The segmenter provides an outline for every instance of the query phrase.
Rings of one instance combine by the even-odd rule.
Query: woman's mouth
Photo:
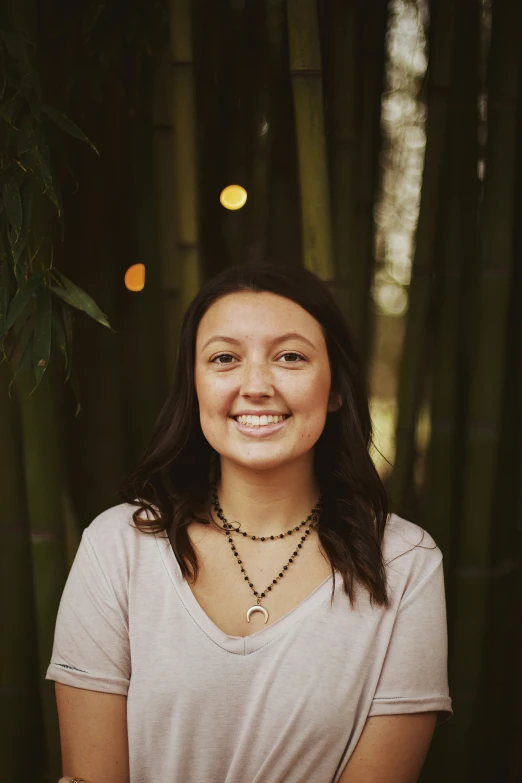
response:
[[[269,435],[280,430],[284,427],[286,422],[291,416],[291,414],[284,414],[282,415],[265,415],[257,416],[243,415],[235,417],[230,417],[240,432],[250,435],[257,436]]]

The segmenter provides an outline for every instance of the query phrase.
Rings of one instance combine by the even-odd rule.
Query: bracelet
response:
[[[82,779],[75,777],[68,782],[71,783],[85,783],[87,782]]]

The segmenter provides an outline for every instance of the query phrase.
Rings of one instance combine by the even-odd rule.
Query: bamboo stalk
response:
[[[361,303],[365,296],[364,273],[364,261],[358,253],[356,204],[357,200],[357,178],[359,143],[357,116],[357,0],[334,0],[330,4],[328,19],[329,35],[329,50],[331,54],[328,84],[328,102],[330,119],[331,179],[333,239],[335,267],[335,290],[338,302],[348,323],[357,346],[361,347],[362,332]],[[361,268],[363,273],[361,282]]]
[[[404,514],[409,495],[412,489],[412,474],[414,462],[416,425],[421,401],[425,374],[426,333],[430,301],[438,204],[440,195],[440,183],[445,141],[446,119],[455,27],[455,0],[441,0],[437,4],[432,26],[427,107],[428,113],[424,171],[415,250],[409,293],[409,301],[403,350],[399,373],[398,389],[398,417],[396,429],[396,456],[389,486],[391,505],[395,512]]]
[[[280,80],[277,87],[278,117],[278,129],[273,141],[273,163],[268,224],[268,256],[278,258],[281,263],[296,266],[302,266],[302,238],[299,199],[298,169],[295,152],[295,139],[290,78]]]
[[[172,217],[176,214],[175,201],[175,185],[172,173],[175,167],[174,160],[174,147],[172,123],[172,72],[169,43],[166,39],[163,45],[157,45],[154,56],[153,116],[154,172],[155,178],[156,224],[158,246],[161,306],[167,365],[172,365],[176,354],[177,340],[181,319],[179,300],[180,296],[180,283],[177,259],[178,248],[176,220]]]
[[[472,263],[476,257],[475,229],[478,200],[477,164],[478,160],[477,125],[478,71],[478,7],[475,0],[466,0],[458,5],[456,24],[456,37],[459,42],[455,49],[453,82],[451,88],[447,130],[447,152],[444,162],[436,246],[434,311],[436,315],[432,372],[430,418],[430,440],[426,457],[427,467],[422,503],[422,523],[431,533],[445,555],[446,571],[450,571],[452,531],[457,523],[457,484],[462,458],[460,443],[462,436],[458,404],[460,391],[466,380],[466,375],[461,372],[464,359],[461,322],[463,310],[469,315],[469,307],[463,308],[461,299],[468,294],[462,281],[469,282],[462,265]]]
[[[513,288],[515,302],[512,308],[514,325],[512,330],[514,337],[514,349],[513,356],[518,358],[515,364],[515,411],[511,426],[515,442],[519,443],[522,435],[522,311],[518,305],[522,297],[522,124],[519,116],[518,130],[517,181],[515,202],[516,228],[514,240],[514,261]],[[514,462],[510,467],[516,483],[516,493],[514,510],[511,514],[515,521],[515,540],[513,548],[519,563],[522,563],[522,458],[517,447]],[[522,777],[522,744],[516,741],[511,753],[509,783],[517,783]],[[514,587],[514,605],[513,610],[517,618],[522,617],[522,568],[519,567],[516,576],[516,583]],[[522,703],[522,668],[518,662],[514,671],[512,691],[515,705]],[[522,737],[522,711],[517,708],[512,724],[514,737]],[[522,650],[522,624],[517,620],[514,624],[516,631],[514,650]]]
[[[9,378],[6,363],[0,365],[0,492],[2,499],[0,506],[0,598],[3,629],[0,650],[0,753],[3,781],[39,780],[42,765],[43,737],[39,683],[29,519],[26,502],[19,411],[16,396],[8,397]]]
[[[459,716],[453,729],[455,741],[461,749],[462,760],[458,765],[463,777],[473,768],[474,754],[470,746],[477,707],[481,702],[489,605],[498,606],[494,595],[500,590],[504,598],[515,564],[512,559],[501,561],[502,546],[497,540],[497,527],[505,531],[505,523],[499,523],[494,501],[499,457],[499,445],[506,365],[509,298],[513,261],[514,193],[516,158],[517,118],[521,93],[521,63],[519,43],[522,32],[522,6],[509,0],[498,0],[493,5],[492,34],[488,73],[488,132],[483,200],[479,217],[479,265],[477,329],[470,388],[468,425],[466,434],[464,472],[461,493],[460,529],[458,533],[459,564],[456,573],[456,597],[453,629],[454,645],[450,673],[458,687],[455,697],[455,711]]]
[[[276,98],[276,86],[283,67],[283,49],[285,16],[284,9],[284,0],[266,0],[262,6],[263,16],[263,40],[257,68],[257,85],[251,132],[253,152],[251,175],[251,184],[248,195],[247,245],[245,253],[247,260],[258,261],[265,257],[268,238],[269,194],[273,182],[272,178],[273,142],[279,119],[278,104]]]
[[[479,190],[477,174],[478,152],[477,133],[478,121],[477,104],[478,90],[478,6],[475,0],[466,0],[458,5],[456,24],[456,37],[459,44],[455,48],[453,76],[448,113],[447,142],[439,209],[438,236],[436,245],[434,314],[434,344],[430,398],[430,439],[426,456],[426,477],[422,494],[422,525],[433,535],[444,555],[445,582],[449,626],[453,615],[453,565],[458,553],[454,548],[455,534],[459,524],[458,492],[462,473],[465,414],[462,404],[465,400],[468,383],[469,368],[466,321],[471,317],[470,294],[470,270],[476,259],[476,226]],[[428,783],[446,778],[461,750],[449,734],[436,750],[429,754],[423,773]],[[450,636],[450,662],[454,642]]]
[[[170,34],[170,44],[172,63],[172,118],[174,149],[174,158],[175,204],[177,221],[178,261],[180,268],[180,308],[183,313],[197,292],[201,283],[198,219],[197,186],[197,170],[195,104],[195,84],[192,33],[192,0],[169,0]]]
[[[51,657],[56,617],[67,574],[67,560],[63,496],[63,482],[64,478],[60,440],[60,428],[56,405],[56,380],[52,360],[37,390],[28,396],[34,384],[32,374],[27,373],[16,382],[19,396],[25,471],[25,482],[31,538],[38,655],[39,685],[44,719],[48,764],[47,773],[49,780],[58,779],[61,773],[61,766],[58,721],[53,683],[44,679]]]
[[[136,217],[134,228],[134,263],[141,262],[145,264],[145,288],[139,292],[126,292],[125,327],[123,338],[125,354],[124,372],[128,393],[128,405],[126,416],[127,444],[135,457],[144,451],[167,387],[166,366],[175,353],[164,354],[165,340],[163,312],[157,303],[162,300],[162,260],[156,220],[158,203],[154,165],[153,129],[152,110],[152,63],[140,53],[133,52],[132,57],[133,67],[129,81],[128,89],[135,112],[127,127],[129,154],[127,165],[132,177],[132,186],[129,201],[129,212]],[[158,351],[151,351],[150,346],[155,343],[160,346]],[[146,388],[140,383],[140,379],[146,379]],[[120,139],[116,136],[113,143],[119,143]],[[168,260],[173,267],[171,255]],[[168,215],[163,216],[170,223]]]
[[[360,83],[357,110],[359,114],[358,133],[360,139],[357,172],[357,230],[355,236],[357,247],[355,251],[356,262],[352,266],[353,290],[352,303],[355,334],[360,353],[368,371],[370,367],[370,354],[373,341],[374,321],[372,314],[371,291],[375,269],[374,231],[374,210],[376,195],[378,191],[381,168],[379,164],[382,138],[381,131],[381,107],[384,77],[388,0],[374,0],[374,2],[359,5],[359,46],[357,70]]]
[[[230,184],[238,184],[250,192],[249,164],[252,156],[250,127],[248,116],[252,94],[252,63],[251,50],[255,44],[256,34],[252,17],[257,9],[250,4],[247,9],[244,0],[229,0],[224,23],[225,36],[222,45],[225,49],[220,114],[220,119],[224,127],[223,147],[226,159],[225,178],[220,185],[220,190]],[[246,216],[252,209],[249,201],[244,207],[238,210],[220,209],[221,227],[226,246],[227,265],[237,265],[245,262],[245,250]]]
[[[290,69],[292,82],[298,156],[302,229],[303,259],[304,266],[325,280],[331,282],[335,276],[332,245],[330,201],[325,137],[322,71],[316,0],[287,0]]]

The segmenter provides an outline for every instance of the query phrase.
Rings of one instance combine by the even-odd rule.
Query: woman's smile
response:
[[[291,415],[282,416],[260,415],[247,416],[246,415],[235,417],[232,416],[228,419],[234,424],[236,429],[241,433],[251,437],[268,437],[273,434],[281,431],[291,417]]]

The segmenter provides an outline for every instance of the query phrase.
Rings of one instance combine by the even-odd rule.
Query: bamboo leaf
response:
[[[79,388],[79,383],[75,365],[73,360],[71,360],[70,377],[70,383],[77,402],[77,407],[74,416],[76,419],[79,414],[81,409],[80,391]]]
[[[33,182],[29,179],[22,184],[20,192],[22,207],[23,219],[21,231],[17,239],[12,232],[9,237],[15,270],[19,262],[22,253],[26,247],[30,229],[32,211],[33,189]]]
[[[14,267],[16,268],[18,264],[21,255],[27,243],[27,233],[23,231],[16,237],[13,232],[9,232],[9,239],[11,247],[11,251],[14,263]]]
[[[67,373],[65,381],[69,380],[73,358],[74,317],[74,312],[68,305],[62,302],[61,304],[62,312],[62,316],[65,332],[67,356],[67,360],[66,371]]]
[[[24,349],[20,360],[17,365],[16,369],[14,372],[8,388],[8,394],[10,397],[10,391],[12,386],[16,379],[19,374],[31,369],[32,349],[32,341],[30,338]],[[34,391],[35,386],[30,394]]]
[[[15,95],[7,101],[0,105],[0,116],[10,125],[14,128],[14,118],[25,101],[21,96]]]
[[[47,290],[43,289],[37,292],[37,308],[34,335],[33,344],[33,364],[37,385],[39,384],[48,365],[51,347],[52,300]]]
[[[20,120],[18,121],[19,127],[16,142],[17,155],[20,157],[25,153],[38,147],[38,142],[35,133],[35,124],[31,112],[26,110],[22,114]]]
[[[27,282],[16,294],[12,300],[9,307],[6,326],[6,330],[9,330],[15,323],[22,313],[33,294],[42,282],[48,270],[46,270],[32,276]],[[0,332],[0,337],[3,335]]]
[[[18,183],[13,179],[11,179],[3,185],[2,191],[5,211],[9,222],[14,231],[17,239],[19,235],[22,225],[22,219],[23,219],[21,198]]]
[[[54,189],[52,176],[48,164],[42,155],[39,150],[34,149],[26,152],[24,156],[24,161],[30,166],[32,170],[39,173],[44,185],[44,193],[54,205],[58,212],[58,216],[61,216],[60,205]]]
[[[62,325],[57,313],[53,310],[53,322],[57,339],[56,341],[60,349],[64,346],[63,352],[66,362],[66,374],[65,382],[70,381],[71,387],[77,402],[77,407],[74,416],[77,417],[81,409],[81,405],[79,383],[74,360],[73,343],[73,330],[74,312],[66,303],[61,303],[62,315],[64,329],[62,329]]]
[[[63,324],[57,309],[52,308],[51,330],[52,340],[52,344],[56,346],[62,354],[64,358],[66,373],[68,368],[67,340]]]
[[[10,285],[7,261],[3,261],[0,265],[0,341],[7,330],[7,314],[9,301]]]
[[[43,104],[41,108],[43,112],[68,134],[85,142],[99,155],[98,151],[94,144],[90,141],[83,131],[71,120],[64,114],[60,111],[48,105]]]
[[[7,357],[13,373],[8,392],[14,381],[20,372],[27,370],[31,368],[32,350],[32,339],[34,327],[34,318],[30,317],[24,326],[21,331],[16,345],[10,356]]]
[[[84,312],[98,322],[113,331],[106,316],[88,294],[69,280],[60,272],[59,275],[65,287],[54,286],[50,286],[50,290],[68,304],[77,309]]]

